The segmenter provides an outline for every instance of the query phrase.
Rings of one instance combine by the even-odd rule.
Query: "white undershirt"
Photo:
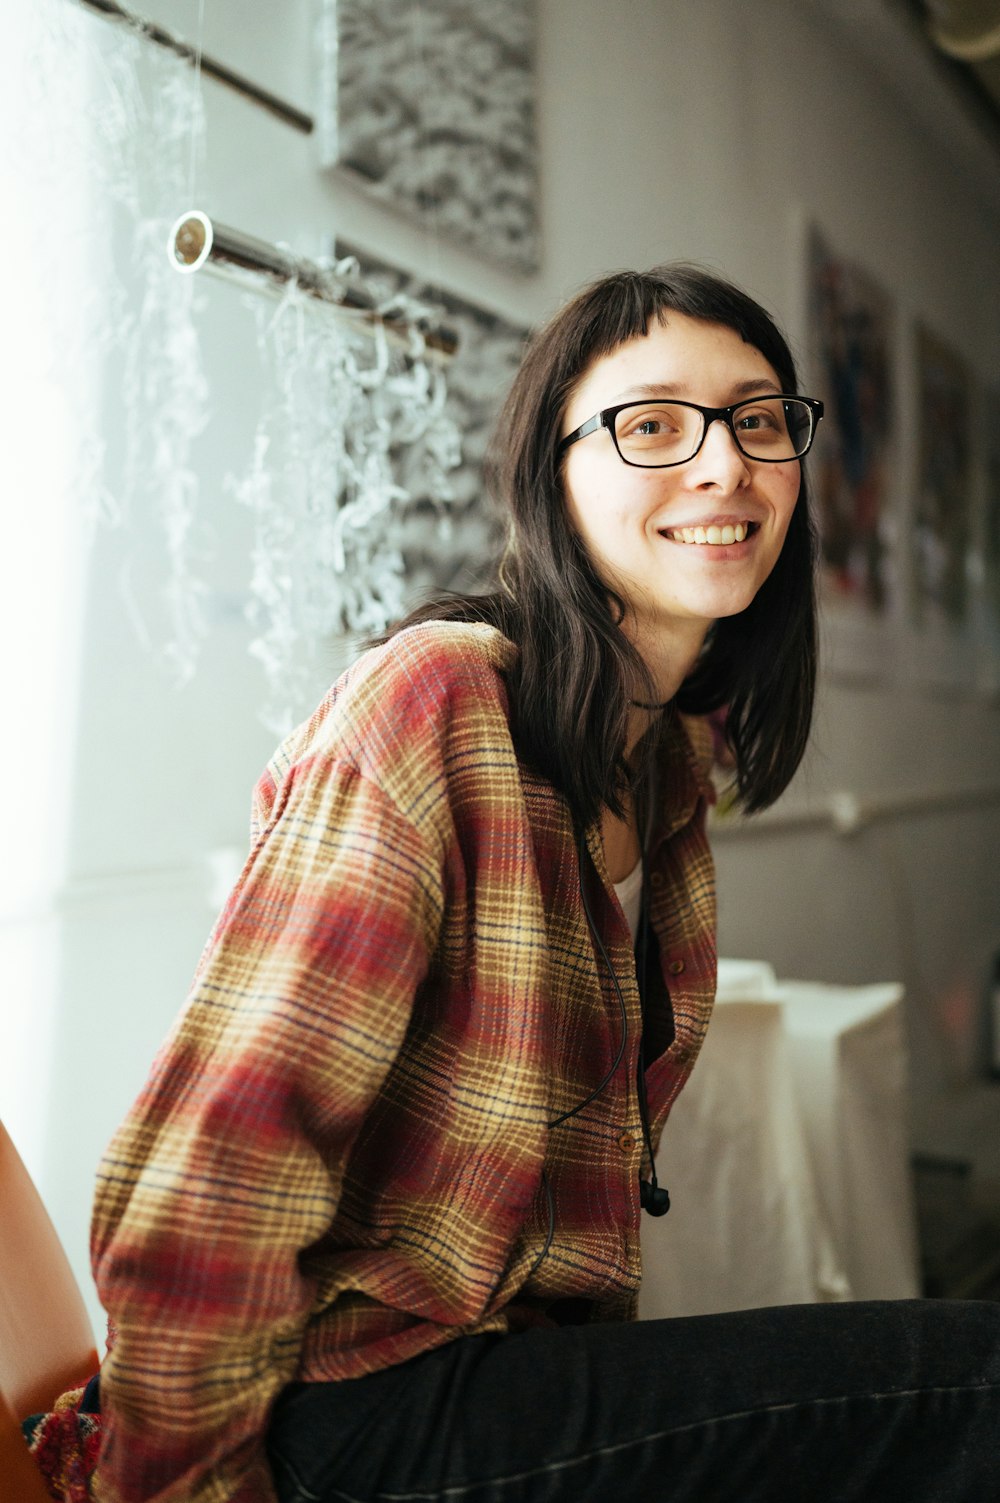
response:
[[[612,884],[629,925],[633,943],[635,943],[640,915],[642,894],[642,863],[640,859],[632,871],[621,881]]]

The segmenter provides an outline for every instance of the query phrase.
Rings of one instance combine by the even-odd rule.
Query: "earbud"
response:
[[[670,1196],[666,1188],[645,1180],[640,1180],[640,1206],[650,1215],[656,1217],[662,1216],[670,1210]]]
[[[584,838],[581,830],[577,838],[578,876],[580,895],[589,928],[612,981],[621,1008],[622,1032],[614,1062],[600,1083],[586,1098],[547,1124],[549,1129],[559,1126],[585,1108],[608,1084],[623,1057],[628,1033],[627,1011],[620,983],[589,906],[583,874],[584,856]],[[643,1068],[641,1060],[636,1081],[641,1125],[652,1170],[652,1181],[640,1180],[640,1207],[651,1215],[659,1218],[670,1210],[669,1190],[657,1184],[651,1138]],[[647,938],[645,863],[648,831],[642,852],[643,868],[643,903],[640,921],[641,931],[641,956],[637,968],[637,979],[643,1010],[645,1006]],[[550,1241],[553,1228],[550,1197]]]

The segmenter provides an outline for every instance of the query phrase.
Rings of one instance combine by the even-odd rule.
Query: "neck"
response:
[[[671,702],[698,659],[708,628],[701,622],[691,622],[691,631],[673,630],[668,637],[661,627],[657,630],[645,629],[632,619],[623,624],[651,674],[654,688],[654,698],[647,700],[645,695],[636,697],[641,703],[633,703],[630,716],[626,757],[630,754],[652,722]]]

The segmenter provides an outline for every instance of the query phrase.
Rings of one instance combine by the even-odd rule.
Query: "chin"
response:
[[[710,623],[716,620],[741,614],[751,604],[757,592],[753,591],[728,592],[712,599],[704,599],[691,603],[691,617]]]
[[[714,613],[711,619],[715,620],[722,619],[739,615],[751,605],[756,593],[754,592],[742,598],[737,602],[731,601],[724,606],[720,606]]]

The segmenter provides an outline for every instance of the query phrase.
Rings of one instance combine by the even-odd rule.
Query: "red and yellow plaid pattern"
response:
[[[434,623],[409,629],[361,658],[276,754],[255,791],[251,853],[201,958],[189,1000],[100,1167],[92,1239],[94,1277],[118,1334],[102,1372],[103,1443],[96,1495],[107,1502],[248,1503],[274,1499],[262,1443],[272,1402],[286,1382],[347,1379],[401,1361],[461,1334],[511,1329],[571,1295],[592,1301],[593,1319],[632,1318],[640,1276],[638,1179],[642,1141],[635,1085],[642,1021],[629,930],[607,876],[598,826],[588,831],[587,898],[625,994],[627,1049],[611,1081],[585,1110],[551,1131],[546,1124],[584,1099],[608,1071],[621,1039],[621,1006],[585,921],[573,825],[564,799],[518,763],[509,728],[503,670],[515,648],[490,626]],[[652,919],[675,1013],[676,1039],[646,1074],[655,1139],[696,1058],[715,988],[714,881],[704,828],[711,740],[699,725],[675,723],[665,731],[662,818],[651,862]],[[554,1240],[539,1263],[549,1226],[543,1167],[555,1205]]]

